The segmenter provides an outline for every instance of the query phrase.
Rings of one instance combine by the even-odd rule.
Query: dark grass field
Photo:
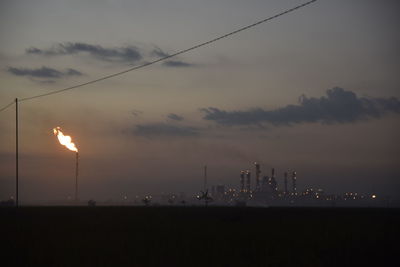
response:
[[[0,208],[2,255],[1,266],[388,266],[398,255],[399,245],[400,209],[358,208],[259,208],[197,207],[22,207],[22,208]]]

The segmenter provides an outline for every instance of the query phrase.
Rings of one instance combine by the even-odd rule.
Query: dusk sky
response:
[[[73,138],[80,152],[80,198],[102,200],[165,192],[193,194],[203,188],[203,165],[208,165],[209,184],[223,184],[238,189],[240,169],[249,169],[254,172],[254,161],[260,162],[263,175],[269,175],[273,166],[277,172],[278,187],[282,185],[283,171],[297,170],[299,191],[308,187],[323,188],[328,194],[353,191],[399,197],[400,180],[399,135],[400,104],[399,3],[395,0],[340,0],[334,1],[320,0],[301,9],[209,45],[157,64],[110,79],[62,93],[20,103],[20,202],[25,203],[61,200],[73,195],[75,167],[75,154],[59,144],[52,131],[57,125]],[[70,0],[0,0],[0,108],[17,98],[24,98],[68,87],[127,69],[209,40],[306,2],[297,0],[203,0],[98,0],[94,1]],[[15,111],[13,106],[0,113],[0,199],[7,199],[15,194]]]

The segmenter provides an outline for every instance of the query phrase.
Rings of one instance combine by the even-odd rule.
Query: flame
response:
[[[74,143],[72,142],[72,138],[69,136],[63,134],[60,127],[57,127],[53,129],[54,135],[56,135],[60,143],[61,144],[68,148],[69,150],[73,151],[78,152],[78,150]]]

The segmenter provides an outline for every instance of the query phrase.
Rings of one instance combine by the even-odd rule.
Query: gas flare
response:
[[[73,151],[78,152],[78,150],[76,146],[72,141],[72,139],[70,136],[66,135],[63,134],[60,127],[57,127],[53,129],[54,135],[56,135],[60,143],[61,144],[68,148],[69,150]]]

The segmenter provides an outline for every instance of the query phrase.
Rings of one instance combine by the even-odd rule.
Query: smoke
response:
[[[290,125],[296,123],[303,123],[316,122],[329,124],[338,123],[353,123],[364,120],[372,119],[376,119],[390,112],[395,113],[400,113],[400,102],[396,97],[386,98],[373,98],[359,97],[353,92],[336,87],[327,91],[327,95],[319,98],[309,98],[303,95],[299,98],[299,105],[289,105],[273,110],[267,110],[260,108],[256,108],[244,111],[227,111],[212,107],[200,109],[205,113],[203,119],[213,121],[221,125],[253,125],[265,123],[269,123],[277,126],[282,125]]]

